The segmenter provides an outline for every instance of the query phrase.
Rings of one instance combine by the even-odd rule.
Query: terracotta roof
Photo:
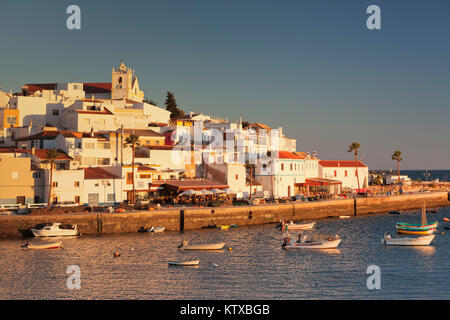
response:
[[[256,129],[258,131],[262,129],[267,131],[271,131],[271,128],[268,126],[264,124],[257,122],[253,123],[252,123],[245,127],[246,128]]]
[[[8,149],[0,149],[0,153],[27,153],[31,155],[33,154],[33,150],[31,149],[24,149],[10,148]],[[47,160],[47,150],[49,149],[34,149],[34,155],[40,159],[41,160]],[[61,150],[57,150],[58,152],[58,156],[57,154],[56,160],[73,160],[73,158],[69,156]]]
[[[112,87],[111,83],[83,83],[83,89],[85,92],[86,93],[111,93],[111,87]]]
[[[278,154],[278,158],[281,159],[286,159],[301,160],[305,158],[301,156],[296,154],[296,153],[285,151],[279,151]]]
[[[26,84],[21,88],[26,90],[28,94],[32,94],[36,92],[36,91],[49,90],[56,90],[57,83],[46,83],[44,84]]]
[[[60,134],[64,136],[64,137],[85,138],[92,138],[90,134],[91,133],[86,132],[66,131],[62,130],[52,131],[53,130],[48,131],[46,130],[39,133],[32,135],[15,139],[15,141],[19,141],[36,140],[40,139],[53,140]],[[96,132],[94,132],[94,138],[99,138],[104,139],[105,137],[102,133]]]
[[[318,163],[323,167],[355,167],[355,161],[351,160],[345,161],[323,160]],[[363,162],[359,161],[357,161],[356,164],[357,167],[368,167]]]
[[[121,178],[111,173],[100,167],[95,167],[93,168],[84,168],[84,179],[119,179]]]
[[[165,137],[165,136],[150,129],[147,130],[143,129],[124,129],[124,133],[138,135],[136,136],[151,137]]]
[[[138,166],[137,170],[140,171],[157,171],[157,169],[151,167],[143,166]]]

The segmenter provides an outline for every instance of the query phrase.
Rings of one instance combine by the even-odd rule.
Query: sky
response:
[[[35,1],[0,0],[0,89],[17,92],[24,83],[85,82],[111,82],[111,67],[119,65],[121,60],[136,70],[140,85],[146,95],[163,107],[167,90],[174,92],[178,104],[185,112],[196,111],[235,121],[261,122],[275,128],[281,126],[285,135],[297,139],[297,151],[317,151],[319,158],[333,160],[353,160],[347,148],[354,141],[361,143],[360,155],[371,169],[397,168],[390,156],[397,150],[402,151],[401,169],[450,169],[450,0],[415,1],[315,0],[257,0],[219,0],[79,1],[75,0]],[[67,6],[77,4],[81,10],[81,30],[70,30],[66,28]],[[366,25],[368,5],[378,5],[381,10],[381,30],[369,30]]]

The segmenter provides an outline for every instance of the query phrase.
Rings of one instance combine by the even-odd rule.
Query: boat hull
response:
[[[398,229],[411,230],[416,230],[423,231],[437,228],[438,224],[437,222],[432,224],[425,225],[417,224],[405,223],[399,222],[396,224],[396,228]]]
[[[69,236],[76,236],[78,232],[77,233],[77,229],[61,229],[56,231],[54,230],[45,230],[31,229],[31,231],[35,237],[50,237]]]
[[[181,247],[181,249],[186,250],[220,250],[224,247],[225,243],[226,242],[220,242],[222,243],[203,244],[197,244],[189,245]]]
[[[283,248],[290,249],[333,249],[337,248],[340,243],[342,239],[336,239],[338,240],[325,241],[309,242],[305,242],[299,243],[297,242],[292,244],[288,244]]]
[[[314,228],[315,224],[315,222],[311,222],[313,223],[299,224],[285,224],[281,226],[281,230],[285,231],[300,230],[309,230]]]
[[[382,241],[383,244],[397,246],[428,246],[433,240],[435,236],[436,235],[427,235],[429,236],[425,236],[414,238],[409,237],[399,238],[395,238],[385,237]]]
[[[188,261],[169,261],[168,264],[172,266],[197,266],[199,264],[199,260],[190,260]]]
[[[437,229],[421,230],[410,230],[402,229],[398,228],[397,231],[399,233],[405,234],[422,235],[428,235],[433,234],[436,230]]]
[[[54,242],[56,243],[38,244],[28,244],[23,248],[30,249],[57,249],[61,247],[62,243],[63,242]]]

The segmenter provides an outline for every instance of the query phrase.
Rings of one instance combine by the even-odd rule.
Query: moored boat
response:
[[[434,239],[435,235],[429,235],[418,237],[392,237],[388,234],[385,234],[384,238],[380,241],[384,244],[390,245],[407,246],[425,246],[429,245],[432,241]]]
[[[225,243],[226,242],[210,243],[190,244],[189,244],[188,240],[183,240],[182,244],[178,248],[182,249],[183,250],[220,250],[224,247]]]
[[[200,261],[198,260],[177,260],[173,261],[169,261],[168,264],[172,266],[196,266],[198,265]]]
[[[287,231],[298,230],[310,230],[314,228],[315,224],[315,222],[303,223],[295,223],[292,221],[289,222],[291,223],[285,223],[283,219],[280,223],[281,227],[281,230]]]
[[[397,222],[396,224],[396,228],[399,233],[412,234],[422,235],[431,234],[435,231],[438,226],[438,222],[430,223],[432,224],[427,223],[426,214],[425,203],[423,203],[422,208],[422,215],[421,224],[417,223]]]
[[[327,236],[319,235],[321,236],[314,235],[310,240],[306,236],[300,237],[299,241],[292,242],[289,237],[285,238],[282,247],[286,249],[333,249],[337,248],[340,243],[342,239],[340,239],[338,235],[332,236]]]
[[[401,211],[389,211],[389,214],[401,214]]]
[[[436,229],[420,230],[402,229],[397,228],[397,232],[400,233],[406,234],[421,235],[427,235],[432,234],[437,231],[436,230]]]
[[[78,234],[77,225],[63,225],[60,223],[45,223],[36,228],[32,228],[31,231],[35,237],[49,237],[70,236],[75,236]]]
[[[29,249],[57,249],[61,247],[62,247],[62,242],[55,242],[51,243],[44,243],[38,244],[28,243],[23,246],[22,247],[22,248]]]

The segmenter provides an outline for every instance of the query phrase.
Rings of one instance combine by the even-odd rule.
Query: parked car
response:
[[[58,202],[52,206],[56,207],[71,207],[78,206],[78,204],[73,201],[63,201],[62,202]]]

